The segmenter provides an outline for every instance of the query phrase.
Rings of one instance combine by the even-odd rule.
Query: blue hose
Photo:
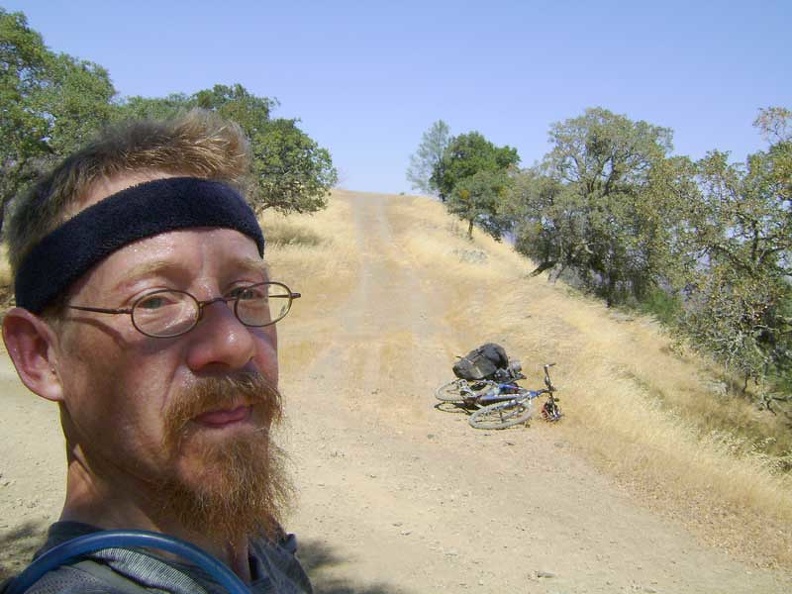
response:
[[[250,594],[250,590],[231,570],[217,559],[194,545],[174,537],[149,531],[129,530],[110,530],[87,535],[70,540],[51,549],[40,556],[10,583],[5,594],[22,594],[45,574],[84,555],[101,549],[114,548],[146,547],[173,553],[200,566],[231,594]]]

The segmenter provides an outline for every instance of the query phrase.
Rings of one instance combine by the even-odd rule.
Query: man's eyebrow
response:
[[[150,261],[133,266],[124,272],[124,278],[118,283],[117,288],[123,288],[124,286],[147,277],[166,273],[169,271],[178,271],[182,268],[180,264],[171,260],[162,259]],[[230,264],[226,269],[230,271],[237,270],[241,273],[254,274],[263,274],[268,281],[270,274],[270,268],[268,264],[259,259],[246,257]]]
[[[124,271],[124,279],[118,284],[121,285],[149,276],[164,272],[178,267],[178,263],[168,260],[154,260],[135,265]]]
[[[239,267],[241,270],[253,273],[262,273],[268,280],[270,276],[270,268],[268,264],[261,259],[251,258],[244,258],[234,265]]]
[[[240,259],[240,263],[244,266],[247,266],[259,270],[263,270],[268,271],[269,267],[268,263],[260,258],[250,256],[246,256]]]

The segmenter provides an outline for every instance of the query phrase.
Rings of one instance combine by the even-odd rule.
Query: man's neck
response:
[[[189,529],[165,514],[153,495],[141,484],[132,485],[119,481],[113,481],[111,489],[109,481],[100,481],[81,463],[73,459],[69,462],[65,503],[60,518],[64,521],[80,522],[108,530],[146,530],[162,533],[190,542],[223,562],[247,584],[252,580],[249,558],[249,539],[245,534],[230,538],[216,538],[216,534],[223,533],[207,526],[199,531]]]

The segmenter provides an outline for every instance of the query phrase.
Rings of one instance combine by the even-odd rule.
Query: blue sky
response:
[[[303,130],[331,152],[345,189],[398,193],[411,190],[404,174],[424,131],[441,118],[449,124],[453,135],[477,130],[495,144],[517,147],[523,167],[535,163],[550,149],[546,136],[551,124],[581,115],[587,107],[598,107],[674,130],[675,153],[700,158],[710,149],[729,151],[736,162],[765,146],[752,124],[760,107],[792,105],[792,4],[789,0],[719,1],[572,1],[490,0],[486,1],[264,0],[135,0],[0,0],[6,11],[23,11],[50,49],[95,62],[107,68],[120,95],[162,96],[175,92],[191,93],[218,84],[240,83],[254,94],[280,100],[275,117],[300,117]]]

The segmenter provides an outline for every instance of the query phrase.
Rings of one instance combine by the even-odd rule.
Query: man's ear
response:
[[[59,401],[63,400],[63,390],[57,370],[58,365],[57,350],[57,337],[49,324],[39,317],[24,309],[16,307],[10,310],[4,317],[2,330],[4,342],[21,380],[31,391],[48,400]]]

